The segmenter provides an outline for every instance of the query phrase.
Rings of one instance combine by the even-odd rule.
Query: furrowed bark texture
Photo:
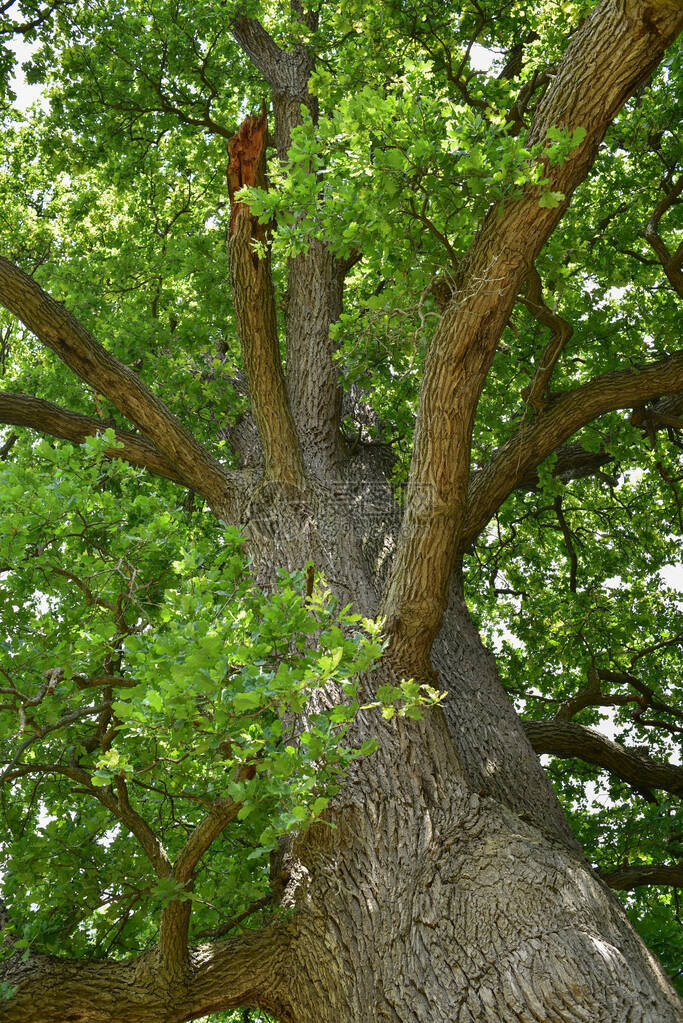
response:
[[[5,975],[18,989],[9,1006],[0,1006],[0,1021],[21,1020],[46,1023],[176,1023],[215,1011],[256,1004],[257,992],[269,990],[270,995],[258,997],[258,1004],[277,1014],[280,1009],[276,994],[279,976],[286,971],[287,950],[286,931],[267,929],[257,934],[252,933],[192,949],[188,957],[186,970],[180,974],[167,971],[156,949],[128,962],[71,960],[46,956],[36,957],[23,964],[18,954],[10,963]]]
[[[298,427],[307,464],[311,470],[323,475],[335,467],[339,458],[339,433],[341,414],[341,394],[334,356],[336,345],[330,335],[330,326],[339,319],[342,309],[345,266],[331,252],[328,246],[316,239],[312,239],[308,250],[290,261],[289,266],[286,323],[287,335],[287,381],[294,417]]]
[[[442,318],[425,360],[403,527],[389,589],[383,603],[396,661],[406,673],[422,675],[428,669],[428,655],[446,606],[454,559],[462,544],[472,430],[477,403],[503,329],[522,284],[543,245],[564,213],[572,193],[588,172],[607,127],[633,90],[647,77],[683,24],[683,9],[677,4],[647,0],[603,0],[574,35],[534,118],[528,144],[543,143],[550,126],[584,127],[587,137],[564,164],[546,167],[550,190],[564,193],[565,199],[556,210],[539,208],[537,189],[529,189],[522,199],[490,212],[472,246],[457,293]]]

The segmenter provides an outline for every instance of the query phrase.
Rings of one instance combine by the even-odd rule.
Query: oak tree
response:
[[[490,0],[314,4],[273,0],[9,0],[0,10],[4,88],[0,199],[0,480],[1,1020],[173,1022],[252,1008],[286,1023],[361,1021],[680,1021],[682,1005],[653,948],[675,980],[683,951],[677,893],[683,886],[682,770],[674,753],[681,731],[681,605],[667,579],[680,556],[683,365],[675,317],[683,283],[676,217],[681,205],[679,0]],[[18,41],[30,44],[24,72],[43,97],[29,112],[15,106],[11,72]]]

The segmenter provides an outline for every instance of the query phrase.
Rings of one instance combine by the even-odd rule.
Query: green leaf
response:
[[[552,209],[557,207],[565,199],[564,193],[556,191],[544,191],[539,197],[538,202],[540,207]]]
[[[238,712],[244,712],[253,710],[259,707],[262,701],[262,694],[256,691],[237,693],[232,697],[233,705]]]

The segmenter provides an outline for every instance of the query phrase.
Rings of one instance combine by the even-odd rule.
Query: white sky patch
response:
[[[626,292],[626,287],[610,287],[605,293],[605,299],[612,301],[619,301],[623,297]]]
[[[470,51],[470,62],[472,67],[478,71],[490,71],[497,55],[491,50],[475,42]]]
[[[105,832],[99,840],[99,844],[108,847],[117,838],[120,833],[120,829],[119,825],[116,825]]]
[[[679,562],[662,567],[659,572],[660,577],[665,585],[683,594],[683,562]]]
[[[645,469],[638,467],[625,469],[619,480],[620,487],[625,481],[631,484],[635,484],[641,481],[645,474]]]
[[[27,83],[22,64],[28,61],[38,48],[39,43],[27,44],[22,38],[15,38],[12,45],[17,58],[17,62],[14,75],[10,81],[10,86],[17,96],[14,106],[25,112],[34,102],[42,107],[46,105],[43,92],[43,86],[39,84],[31,85]]]

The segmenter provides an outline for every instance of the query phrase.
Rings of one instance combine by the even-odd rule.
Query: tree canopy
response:
[[[625,104],[616,87],[573,118],[557,98],[568,48],[586,45],[582,28],[596,6],[584,0],[344,3],[319,5],[223,0],[10,0],[0,12],[0,304],[0,793],[4,951],[121,958],[147,948],[191,913],[190,941],[217,938],[271,919],[269,858],[282,836],[320,820],[359,757],[373,756],[373,739],[353,739],[358,716],[418,718],[442,699],[440,679],[423,670],[441,615],[397,570],[376,618],[345,603],[329,570],[311,562],[263,584],[236,522],[212,509],[212,482],[249,472],[256,490],[269,434],[285,480],[299,473],[282,421],[269,422],[279,394],[253,404],[238,269],[228,270],[227,240],[241,208],[248,212],[254,263],[272,270],[272,310],[288,375],[307,381],[306,360],[290,365],[284,339],[300,305],[287,282],[290,265],[323,244],[339,283],[339,308],[328,334],[336,380],[344,396],[337,422],[310,425],[318,455],[301,446],[307,467],[337,446],[382,463],[400,513],[418,522],[435,486],[436,443],[419,428],[418,408],[443,409],[451,379],[432,370],[448,311],[491,301],[519,247],[537,253],[514,295],[504,292],[467,353],[448,348],[448,366],[462,364],[472,385],[471,457],[442,500],[468,499],[447,574],[462,554],[467,601],[534,748],[541,755],[576,836],[682,991],[683,767],[682,604],[675,584],[683,524],[683,353],[680,349],[682,50],[673,43],[644,70]],[[21,111],[12,87],[15,40],[32,44],[25,77],[43,88],[41,103]],[[407,669],[368,699],[359,683],[388,649]],[[264,135],[265,177],[243,175],[242,124]],[[396,548],[394,563],[431,564],[417,527]],[[372,502],[363,511],[377,537],[397,527]],[[502,255],[484,243],[504,226],[509,238]],[[485,353],[498,316],[501,336],[488,362]],[[286,84],[302,72],[306,88],[297,96]],[[165,451],[156,441],[161,423],[173,441]]]

